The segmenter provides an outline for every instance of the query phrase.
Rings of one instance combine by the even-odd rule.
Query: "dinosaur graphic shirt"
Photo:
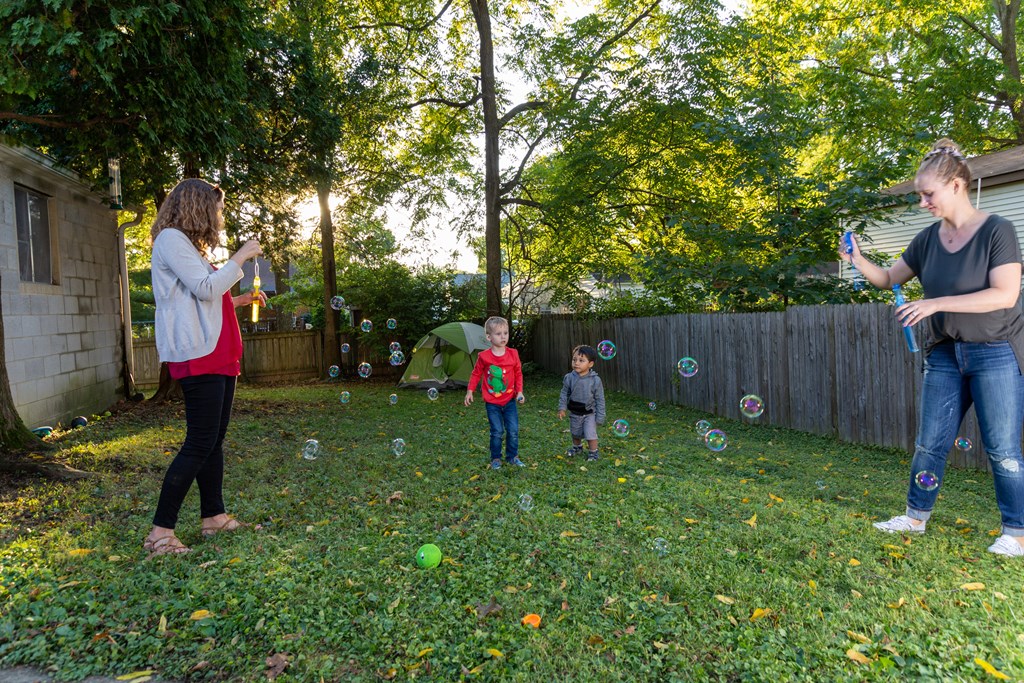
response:
[[[506,347],[505,353],[501,356],[496,356],[490,348],[480,352],[470,378],[468,388],[473,391],[479,381],[484,402],[503,405],[514,399],[523,389],[522,369],[517,350]]]

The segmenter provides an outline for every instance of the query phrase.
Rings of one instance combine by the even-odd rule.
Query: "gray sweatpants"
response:
[[[571,436],[575,439],[598,440],[596,418],[593,413],[586,415],[580,415],[569,413],[570,429]]]

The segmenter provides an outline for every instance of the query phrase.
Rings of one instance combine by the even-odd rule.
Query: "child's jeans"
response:
[[[519,434],[519,421],[517,403],[514,397],[504,405],[485,402],[486,410],[490,426],[490,460],[501,459],[502,439],[505,435],[506,460],[510,462],[518,456]]]

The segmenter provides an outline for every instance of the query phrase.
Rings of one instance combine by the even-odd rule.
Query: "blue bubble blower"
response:
[[[852,272],[851,277],[854,289],[858,291],[862,289],[861,275],[853,262],[853,231],[846,231],[843,235],[842,240],[843,250],[849,257],[849,265]]]
[[[902,326],[909,352],[919,352],[919,348],[913,331],[911,326]],[[906,301],[899,284],[895,284],[892,288],[894,293],[894,297],[896,308],[904,305]]]

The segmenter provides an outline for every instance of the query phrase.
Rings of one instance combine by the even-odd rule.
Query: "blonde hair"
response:
[[[925,156],[916,174],[920,176],[926,173],[933,173],[940,182],[947,183],[956,178],[962,179],[966,186],[970,185],[972,179],[971,172],[958,145],[948,138],[942,138],[934,143],[931,149]]]
[[[505,318],[498,316],[492,316],[485,321],[484,328],[486,334],[490,334],[500,327],[509,327],[509,323]]]
[[[166,197],[159,210],[151,229],[151,239],[155,240],[158,234],[165,228],[173,228],[183,232],[200,252],[208,254],[220,244],[220,232],[224,224],[224,219],[220,204],[224,197],[224,191],[218,186],[196,178],[189,178],[178,183]]]

